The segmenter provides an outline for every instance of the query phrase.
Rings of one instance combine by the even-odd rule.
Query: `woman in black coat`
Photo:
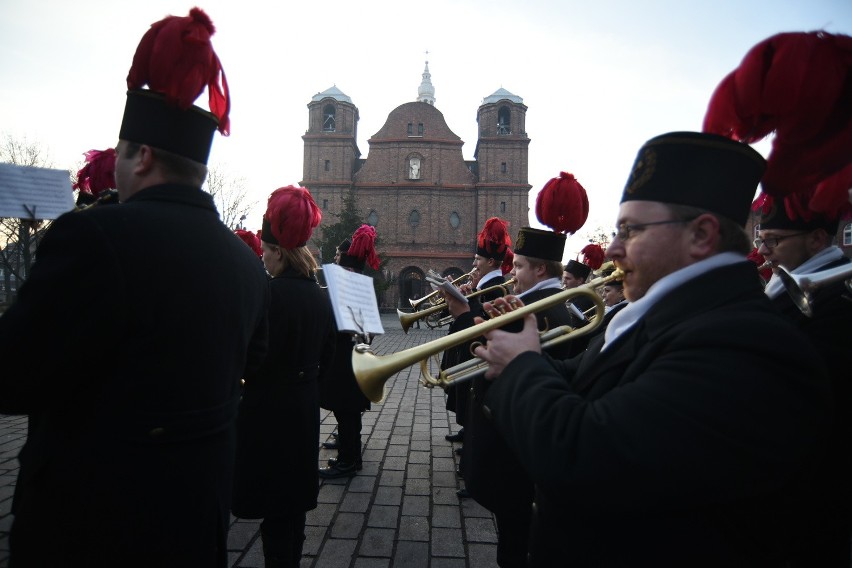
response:
[[[272,298],[269,316],[269,353],[261,369],[246,378],[237,421],[237,448],[232,513],[239,518],[262,518],[261,533],[266,567],[298,567],[301,558],[306,512],[316,507],[319,484],[316,472],[319,430],[319,376],[333,356],[335,334],[332,309],[327,296],[315,281],[316,263],[305,245],[315,224],[299,228],[293,218],[316,212],[316,224],[320,214],[306,189],[287,187],[275,191],[264,219],[262,235],[263,262],[272,277],[269,283]],[[277,234],[275,221],[279,217],[284,234]]]

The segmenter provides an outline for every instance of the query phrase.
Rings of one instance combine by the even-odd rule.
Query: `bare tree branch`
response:
[[[245,178],[232,176],[221,164],[209,167],[207,179],[203,189],[212,195],[222,221],[232,229],[240,228],[245,217],[258,202],[247,202],[247,191]]]

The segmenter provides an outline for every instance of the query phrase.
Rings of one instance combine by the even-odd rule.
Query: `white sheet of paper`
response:
[[[323,273],[329,292],[337,325],[339,331],[346,331],[358,333],[384,334],[372,279],[368,276],[354,272],[350,272],[336,264],[323,264]]]
[[[0,217],[28,219],[54,219],[71,210],[76,206],[68,170],[41,168],[4,163],[0,163]]]

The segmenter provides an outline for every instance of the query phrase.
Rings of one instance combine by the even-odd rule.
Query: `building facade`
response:
[[[525,129],[526,109],[522,98],[501,88],[483,99],[477,111],[478,133],[473,161],[463,159],[463,141],[450,129],[436,104],[427,61],[416,101],[404,103],[391,111],[381,129],[369,138],[369,156],[362,158],[357,145],[358,107],[336,86],[315,95],[308,105],[309,125],[304,140],[303,185],[309,188],[324,214],[323,224],[335,224],[335,215],[341,212],[345,195],[353,190],[363,221],[375,227],[380,238],[377,252],[385,263],[383,276],[393,282],[382,301],[383,307],[410,307],[409,299],[421,297],[432,290],[423,278],[429,270],[455,278],[471,270],[477,235],[489,217],[499,217],[507,221],[513,240],[519,228],[528,224],[529,199],[528,164],[529,138]]]

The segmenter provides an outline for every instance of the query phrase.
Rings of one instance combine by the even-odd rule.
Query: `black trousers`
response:
[[[522,568],[528,566],[528,551],[531,523],[531,510],[504,512],[498,512],[494,514],[497,526],[498,535],[497,552],[497,563],[500,568]]]
[[[262,521],[260,526],[265,564],[265,568],[299,568],[305,536],[306,513],[302,510],[291,514],[267,518]]]
[[[337,458],[339,463],[355,463],[361,460],[361,433],[362,423],[361,419],[362,415],[360,410],[335,410],[333,413],[338,423],[338,436],[337,440],[338,448],[338,454]]]

